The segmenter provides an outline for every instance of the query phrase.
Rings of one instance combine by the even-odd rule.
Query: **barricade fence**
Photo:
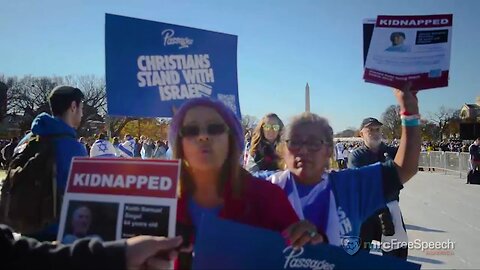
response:
[[[419,167],[424,169],[438,169],[442,170],[446,173],[449,172],[458,173],[460,178],[465,178],[471,168],[470,161],[470,157],[469,153],[463,152],[453,152],[433,151],[428,152],[421,152],[419,160]]]
[[[458,174],[460,178],[466,178],[468,173],[471,168],[470,159],[469,153],[465,152],[453,152],[433,151],[428,152],[421,152],[419,159],[419,167],[425,171],[438,169],[447,174],[447,172]],[[330,160],[330,169],[338,169],[337,161],[332,157]]]

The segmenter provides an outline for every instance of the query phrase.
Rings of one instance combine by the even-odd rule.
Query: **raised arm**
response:
[[[420,120],[418,104],[418,100],[415,92],[410,91],[410,84],[408,84],[403,90],[395,89],[393,91],[402,112],[402,133],[400,143],[394,162],[401,182],[404,183],[411,179],[418,171],[419,156],[421,147],[420,124]]]

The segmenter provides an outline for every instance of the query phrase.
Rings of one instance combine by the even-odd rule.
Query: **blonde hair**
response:
[[[260,143],[265,137],[263,131],[263,125],[269,120],[267,119],[273,118],[277,120],[280,127],[279,132],[275,141],[277,144],[280,140],[282,131],[284,127],[284,125],[280,118],[279,118],[277,114],[273,113],[268,113],[261,119],[255,128],[252,134],[251,139],[251,144],[249,152],[251,156],[254,156],[257,149]]]

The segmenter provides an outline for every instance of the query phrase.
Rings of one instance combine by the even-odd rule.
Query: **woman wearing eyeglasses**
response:
[[[276,147],[280,140],[280,135],[284,125],[280,118],[275,113],[269,113],[262,118],[254,130],[252,136],[252,140],[250,145],[250,149],[247,150],[249,154],[244,168],[253,173],[260,171],[275,171],[279,169],[279,158],[277,154]]]
[[[280,147],[287,170],[273,175],[268,179],[282,188],[300,219],[306,219],[314,223],[319,231],[325,231],[330,244],[346,246],[353,239],[359,236],[361,223],[378,210],[384,207],[389,198],[403,188],[403,184],[413,177],[417,173],[421,140],[419,127],[420,121],[417,98],[408,89],[404,91],[395,89],[394,93],[402,112],[402,134],[400,146],[394,161],[392,160],[357,169],[348,169],[337,172],[328,172],[326,169],[333,152],[333,131],[326,119],[311,113],[304,113],[294,118],[285,129]]]
[[[242,168],[238,161],[244,146],[244,138],[240,123],[232,111],[220,102],[203,98],[191,100],[182,105],[173,118],[168,137],[173,149],[173,157],[182,160],[177,211],[177,223],[183,228],[198,228],[202,215],[215,215],[238,222],[282,232],[294,246],[302,246],[307,243],[320,243],[324,238],[318,233],[314,225],[307,221],[300,221],[281,189],[265,181],[255,178]],[[181,255],[178,267],[182,269],[190,268],[189,255]]]

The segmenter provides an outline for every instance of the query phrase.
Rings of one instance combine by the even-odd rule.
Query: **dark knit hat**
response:
[[[175,114],[172,120],[169,131],[168,137],[169,143],[173,146],[177,143],[176,141],[178,133],[183,123],[183,121],[188,110],[195,107],[201,106],[208,107],[213,109],[222,117],[229,129],[235,139],[235,143],[240,151],[243,152],[244,148],[244,140],[243,131],[240,122],[233,111],[231,109],[224,105],[224,103],[220,101],[208,98],[195,98],[197,99],[192,99],[184,103],[178,110]]]

